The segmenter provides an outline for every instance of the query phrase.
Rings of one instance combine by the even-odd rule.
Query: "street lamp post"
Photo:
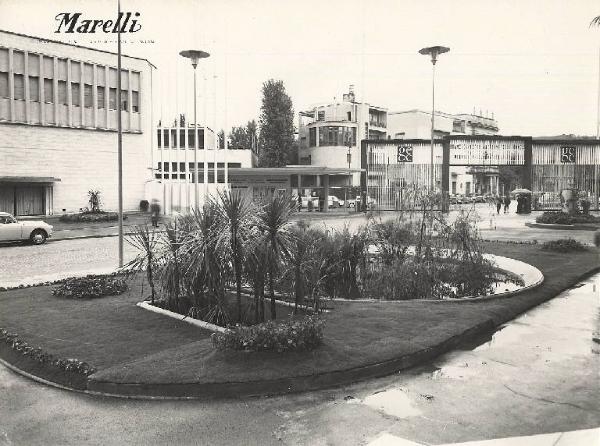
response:
[[[436,64],[438,55],[448,52],[451,49],[441,46],[435,46],[423,48],[418,52],[423,55],[430,55],[432,64],[432,105],[431,128],[431,148],[430,171],[430,183],[431,191],[434,192],[434,158],[433,154],[434,148],[434,137],[435,103],[435,64]]]
[[[344,206],[348,208],[349,210],[348,199],[348,190],[350,189],[351,185],[351,178],[350,174],[351,164],[351,156],[352,138],[350,135],[347,139],[348,153],[347,152],[348,174],[348,186],[345,191],[345,195]],[[356,202],[355,205],[356,207]]]
[[[199,210],[199,185],[198,181],[199,177],[197,154],[198,150],[197,103],[196,76],[196,70],[199,59],[210,57],[209,53],[198,50],[186,50],[179,53],[183,57],[191,59],[192,64],[194,71],[194,161],[195,177],[194,181],[195,209]],[[204,182],[206,182],[208,178],[204,178]],[[206,155],[205,157],[205,165],[206,163]],[[206,147],[204,147],[205,151]]]

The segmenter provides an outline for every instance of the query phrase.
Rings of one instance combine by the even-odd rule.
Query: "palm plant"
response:
[[[193,299],[193,305],[192,310],[203,315],[204,320],[226,326],[230,322],[230,318],[225,299],[225,278],[227,274],[227,266],[216,244],[217,240],[214,234],[221,229],[218,205],[211,200],[200,210],[195,210],[185,219],[189,229],[184,243],[186,260],[185,274],[186,280],[186,288]]]
[[[161,281],[162,289],[167,296],[169,309],[176,309],[180,311],[182,303],[180,298],[182,293],[182,275],[181,249],[184,233],[178,227],[177,218],[173,222],[165,226],[165,230],[161,237],[160,242],[164,248],[162,257],[160,262],[159,275]]]
[[[128,243],[137,249],[138,253],[133,259],[124,266],[125,271],[134,272],[141,270],[146,272],[146,276],[151,290],[151,301],[153,305],[155,298],[154,269],[156,265],[156,251],[158,243],[157,233],[146,225],[141,226],[134,226],[133,231],[128,235],[126,239]]]
[[[215,247],[226,251],[231,261],[235,278],[236,288],[237,321],[242,322],[241,284],[242,280],[242,266],[247,253],[252,251],[250,234],[252,230],[255,211],[251,201],[248,196],[238,191],[227,190],[219,192],[220,205],[218,208],[220,215],[222,226],[219,231],[215,231],[216,242]]]
[[[264,290],[265,284],[265,278],[267,273],[266,266],[267,252],[264,244],[258,243],[252,252],[250,252],[246,259],[245,265],[245,273],[253,289],[254,299],[254,317],[255,323],[264,322],[265,318]]]
[[[271,319],[276,319],[276,312],[274,286],[275,277],[278,272],[282,258],[288,255],[288,250],[293,238],[291,230],[291,225],[290,218],[296,210],[296,202],[289,195],[279,194],[272,194],[267,199],[258,215],[258,227],[262,234],[262,240],[266,247],[267,259],[268,283],[269,293],[271,297]]]

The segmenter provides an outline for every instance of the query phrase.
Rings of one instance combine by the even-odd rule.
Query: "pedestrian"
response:
[[[522,213],[523,203],[523,199],[521,195],[518,195],[516,200],[517,202],[517,207],[516,212],[517,214],[521,214]]]
[[[504,197],[504,212],[505,214],[508,213],[511,201],[509,194]]]
[[[154,227],[158,227],[158,223],[160,212],[161,210],[160,205],[157,199],[153,199],[151,205],[150,204],[151,218],[152,226]]]
[[[496,196],[496,210],[498,215],[502,206],[503,201],[502,200],[500,196]]]

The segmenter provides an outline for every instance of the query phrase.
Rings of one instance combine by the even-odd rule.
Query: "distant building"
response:
[[[499,130],[496,119],[472,114],[452,114],[436,111],[434,125],[435,125],[434,134],[436,138],[451,135],[494,135],[498,134]],[[392,139],[429,139],[431,136],[431,112],[415,109],[406,111],[388,112],[388,133]]]
[[[28,36],[0,30],[0,210],[22,215],[44,215],[77,211],[87,205],[87,192],[91,189],[100,190],[103,208],[114,209],[118,208],[117,171],[117,57],[115,53]],[[123,205],[125,210],[139,209],[140,200],[144,198],[145,183],[150,179],[151,139],[151,97],[153,66],[148,60],[123,55],[121,76],[122,97],[121,101],[123,136]]]
[[[352,85],[349,92],[343,95],[343,100],[316,106],[310,109],[299,113],[298,133],[299,143],[299,161],[301,165],[325,166],[332,168],[348,168],[360,169],[361,165],[360,152],[360,140],[365,139],[387,139],[387,109],[366,103],[356,102]],[[343,186],[348,185],[348,175],[332,175],[330,179],[330,186]],[[351,184],[357,186],[359,181],[359,174],[353,174]]]

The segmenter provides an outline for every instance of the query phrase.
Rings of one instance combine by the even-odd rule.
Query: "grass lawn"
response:
[[[99,369],[91,378],[95,380],[128,383],[214,383],[254,381],[306,375],[349,369],[404,356],[435,345],[474,326],[491,320],[497,325],[550,298],[576,283],[583,274],[600,268],[599,251],[594,248],[582,253],[561,254],[541,250],[540,246],[497,243],[484,243],[484,251],[533,264],[544,273],[545,281],[542,286],[509,298],[501,298],[477,302],[434,302],[408,301],[375,303],[357,302],[331,304],[335,309],[324,316],[326,320],[324,344],[312,352],[271,353],[220,352],[213,349],[209,340],[210,333],[188,324],[140,309],[134,305],[141,297],[139,285],[133,285],[131,291],[122,295],[91,300],[68,300],[51,296],[51,287],[38,287],[0,292],[0,326],[18,334],[22,339],[59,357],[80,359]]]

